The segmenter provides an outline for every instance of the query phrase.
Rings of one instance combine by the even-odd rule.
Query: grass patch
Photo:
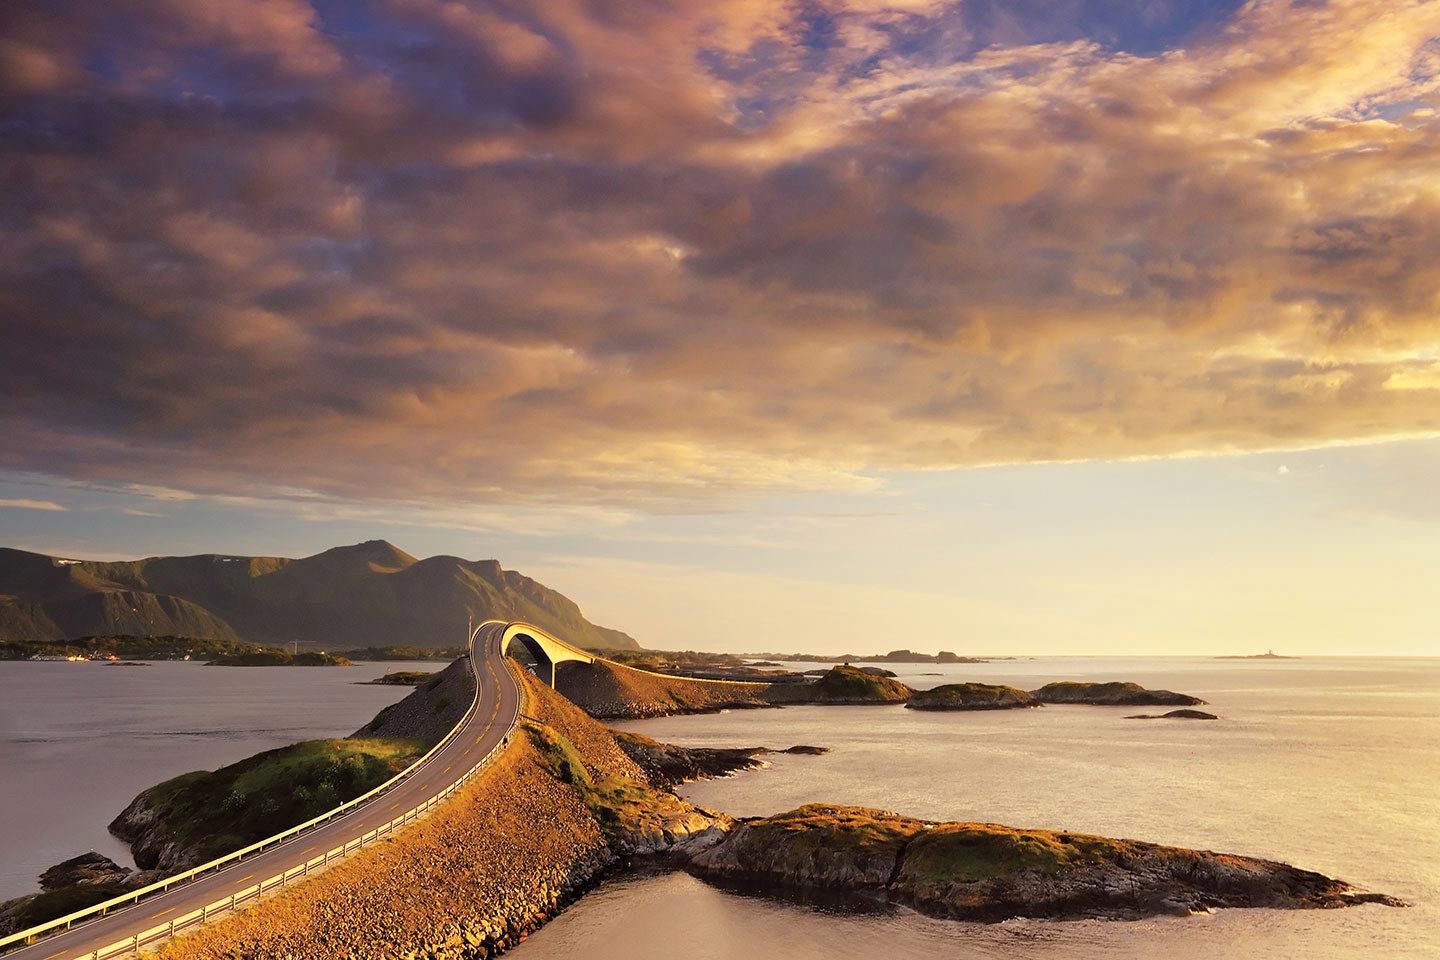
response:
[[[549,770],[558,779],[575,790],[607,836],[642,833],[649,827],[659,827],[667,817],[683,811],[685,805],[671,794],[660,792],[647,785],[631,779],[588,767],[572,742],[548,727],[527,724],[525,729]]]
[[[900,848],[923,829],[923,822],[888,812],[866,808],[817,804],[809,804],[752,825],[758,839],[767,844],[782,842],[790,849],[799,852],[822,849],[839,852],[898,852]]]
[[[906,878],[939,882],[971,882],[1026,870],[1055,874],[1090,864],[1121,861],[1139,853],[1136,845],[1128,841],[1084,835],[1018,829],[994,824],[948,823],[935,826],[915,838],[908,848],[903,871]]]
[[[419,742],[375,739],[335,739],[307,741],[256,755],[212,772],[193,772],[176,777],[147,791],[149,805],[155,809],[164,830],[192,855],[188,858],[197,864],[248,845],[313,818],[376,787],[402,770],[425,750]]]

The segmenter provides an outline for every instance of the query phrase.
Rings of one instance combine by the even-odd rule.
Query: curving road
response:
[[[33,944],[4,953],[4,960],[63,960],[80,957],[200,909],[206,905],[253,888],[258,881],[301,866],[372,831],[439,794],[480,761],[510,733],[519,715],[520,693],[517,679],[505,662],[502,644],[508,624],[494,620],[478,627],[470,641],[470,662],[477,681],[477,697],[458,734],[406,779],[373,800],[340,817],[236,863],[130,905],[43,938]]]

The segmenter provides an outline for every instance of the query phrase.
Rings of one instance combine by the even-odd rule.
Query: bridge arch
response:
[[[508,624],[500,639],[500,648],[502,652],[508,651],[513,643],[519,643],[537,663],[537,672],[541,679],[554,688],[556,667],[561,662],[593,663],[599,658],[556,638],[531,624],[516,622]]]

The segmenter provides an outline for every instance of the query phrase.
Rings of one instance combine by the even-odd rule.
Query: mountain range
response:
[[[49,640],[108,634],[175,635],[287,645],[294,641],[333,650],[370,646],[454,647],[464,644],[466,620],[509,619],[529,621],[585,648],[640,649],[628,634],[591,624],[572,600],[520,573],[503,569],[496,560],[473,561],[445,555],[418,560],[384,540],[373,540],[300,559],[207,554],[113,562],[74,560],[0,547],[0,640]]]

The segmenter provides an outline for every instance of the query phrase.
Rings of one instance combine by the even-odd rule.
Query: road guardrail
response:
[[[28,945],[40,936],[73,927],[77,923],[106,914],[111,908],[128,906],[199,877],[241,861],[245,857],[276,846],[318,826],[348,814],[413,776],[471,720],[479,705],[482,684],[472,641],[485,626],[506,621],[485,621],[474,631],[469,655],[476,682],[472,702],[455,726],[419,759],[385,783],[302,824],[171,877],[0,939],[0,954],[19,945]],[[392,820],[320,856],[195,911],[80,956],[84,960],[103,960],[157,941],[253,899],[361,848],[432,808],[459,789],[494,759],[505,745],[504,741],[439,793]],[[517,717],[511,717],[507,730],[513,733]]]

